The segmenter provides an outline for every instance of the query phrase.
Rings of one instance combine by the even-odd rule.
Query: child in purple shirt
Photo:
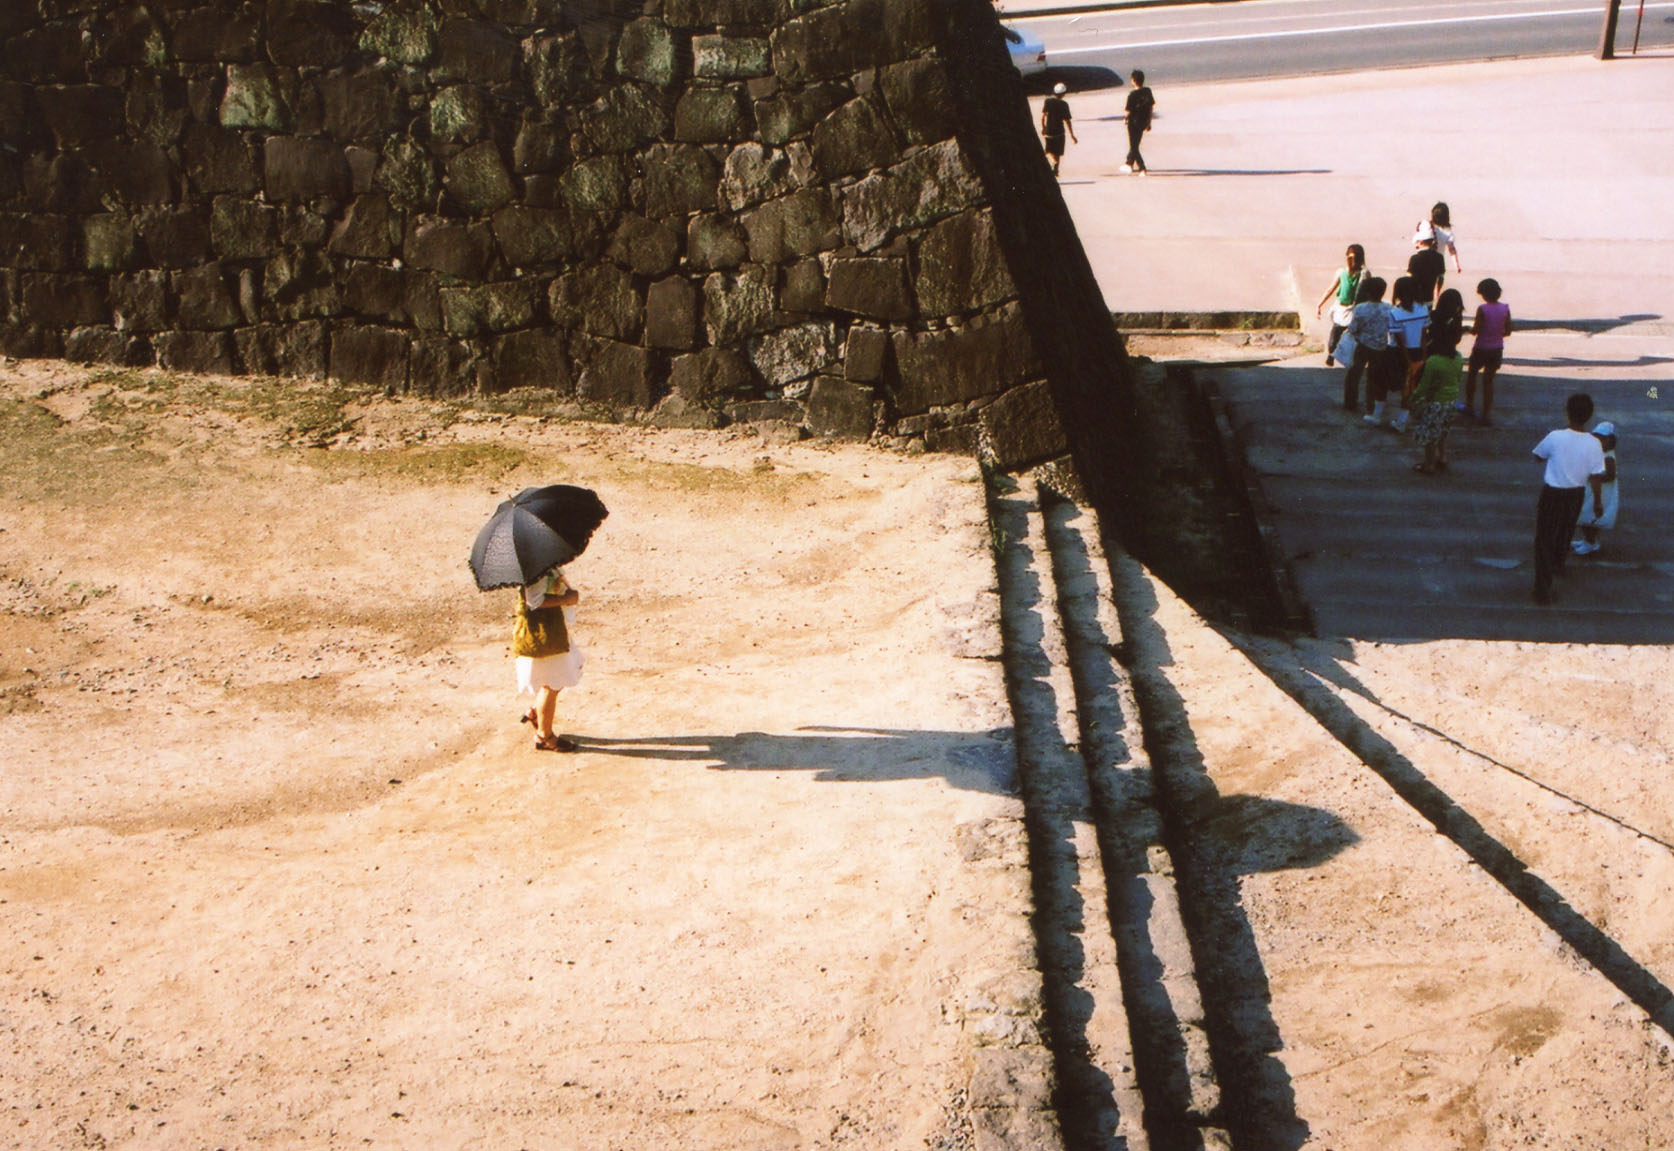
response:
[[[1509,305],[1501,301],[1502,289],[1495,279],[1489,278],[1478,283],[1477,291],[1483,302],[1476,311],[1472,325],[1474,340],[1464,385],[1464,403],[1467,416],[1474,416],[1481,425],[1489,425],[1494,399],[1494,379],[1501,365],[1506,337],[1510,334],[1512,321]],[[1474,408],[1477,375],[1480,370],[1482,377],[1482,406],[1478,414]]]

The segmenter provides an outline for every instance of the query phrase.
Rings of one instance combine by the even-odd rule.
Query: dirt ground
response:
[[[758,434],[657,431],[449,406],[256,381],[197,379],[26,362],[0,374],[0,1147],[778,1148],[971,1146],[973,1132],[1046,1123],[1025,863],[981,480],[971,460],[766,441]],[[567,570],[582,594],[577,635],[589,658],[583,683],[560,700],[559,725],[583,745],[576,755],[535,752],[512,690],[508,592],[478,593],[465,564],[472,537],[499,500],[532,483],[593,486],[612,510],[589,551]]]
[[[1052,1147],[1026,860],[983,487],[971,461],[722,433],[603,427],[524,403],[502,412],[280,385],[19,363],[0,375],[0,1147],[902,1148]],[[1224,912],[1258,957],[1244,1027],[1273,1050],[1259,1088],[1296,1119],[1284,1147],[1336,1150],[1667,1148],[1674,1139],[1674,1053],[1667,1033],[1575,950],[1577,915],[1615,939],[1634,987],[1673,984],[1674,805],[1667,787],[1674,689],[1668,649],[1482,643],[1232,642],[1134,565],[1120,562],[1126,649],[1178,711],[1171,728],[1213,798],[1191,817],[1212,861],[1237,877]],[[507,593],[477,593],[464,563],[473,535],[500,498],[545,481],[594,486],[613,512],[571,574],[587,676],[559,705],[578,754],[536,753],[512,691]],[[1396,793],[1402,771],[1423,775],[1550,888],[1546,924]],[[1280,687],[1315,696],[1358,749],[1385,749],[1380,777]]]

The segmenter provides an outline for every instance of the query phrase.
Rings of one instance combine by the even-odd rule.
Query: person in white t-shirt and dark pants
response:
[[[1603,450],[1598,438],[1584,430],[1595,409],[1590,395],[1576,392],[1566,400],[1567,427],[1550,432],[1532,451],[1535,456],[1545,461],[1544,482],[1537,509],[1535,536],[1535,570],[1534,599],[1539,604],[1551,603],[1553,576],[1562,569],[1589,484],[1601,483],[1606,469]]]

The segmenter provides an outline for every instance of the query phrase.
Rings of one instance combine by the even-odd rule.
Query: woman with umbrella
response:
[[[559,691],[579,683],[585,656],[571,638],[579,593],[567,584],[560,567],[522,588],[518,627],[514,627],[514,648],[518,694],[535,694],[537,703],[521,719],[536,726],[535,748],[539,750],[570,752],[576,749],[575,742],[554,732],[554,721]],[[523,621],[556,614],[562,621],[562,626],[531,627]]]
[[[520,717],[536,729],[535,747],[540,750],[574,752],[576,744],[553,730],[558,692],[579,682],[585,656],[570,638],[579,595],[565,580],[561,567],[584,551],[594,531],[608,514],[595,492],[566,484],[526,489],[501,505],[477,536],[469,563],[480,590],[520,587],[513,637],[518,692],[536,695],[536,704]]]

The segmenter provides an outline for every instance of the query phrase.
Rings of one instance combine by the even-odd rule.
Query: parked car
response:
[[[1046,71],[1048,64],[1044,43],[1031,33],[1012,24],[1002,23],[1002,30],[1008,41],[1012,63],[1022,75],[1027,76]]]

